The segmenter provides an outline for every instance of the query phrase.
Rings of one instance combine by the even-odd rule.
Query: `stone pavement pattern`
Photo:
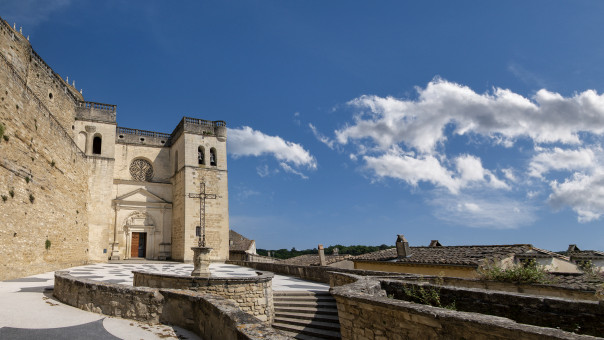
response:
[[[200,339],[194,334],[181,328],[164,325],[156,325],[91,313],[66,305],[54,299],[52,295],[54,280],[54,271],[23,278],[0,282],[0,339],[81,339]],[[161,272],[180,275],[189,275],[193,268],[190,264],[167,262],[148,262],[144,263],[107,263],[75,267],[67,269],[72,276],[132,286],[133,276],[132,271]],[[329,285],[311,282],[276,274],[273,280],[273,291],[329,291]],[[228,277],[255,276],[255,271],[249,268],[223,264],[210,264],[211,276]]]

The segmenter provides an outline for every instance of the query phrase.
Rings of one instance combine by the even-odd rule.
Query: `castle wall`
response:
[[[0,200],[0,254],[0,280],[24,276],[87,263],[89,248],[88,220],[86,210],[88,191],[88,169],[86,159],[70,137],[71,132],[65,130],[65,125],[72,126],[64,119],[76,111],[66,92],[60,91],[53,93],[54,109],[47,111],[46,100],[35,95],[39,91],[26,86],[30,53],[29,44],[24,38],[8,29],[4,22],[0,22],[0,121],[6,128],[4,133],[10,140],[0,139],[0,195],[7,198]],[[49,73],[40,73],[40,78],[46,77]]]

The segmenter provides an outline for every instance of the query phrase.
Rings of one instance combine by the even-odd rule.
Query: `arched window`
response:
[[[199,146],[198,149],[198,164],[201,165],[205,165],[205,151],[203,147],[201,146]]]
[[[216,152],[215,148],[211,148],[210,151],[210,164],[211,166],[215,166],[217,165],[217,161]]]
[[[175,151],[175,155],[174,168],[174,173],[176,174],[178,170],[178,151]]]
[[[102,137],[99,135],[98,135],[94,137],[93,142],[93,149],[92,153],[95,154],[101,154],[102,146]]]

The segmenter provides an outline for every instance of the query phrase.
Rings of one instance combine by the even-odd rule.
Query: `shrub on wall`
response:
[[[504,268],[500,265],[492,262],[488,262],[477,270],[479,274],[481,279],[497,281],[520,283],[550,283],[552,280],[543,266],[537,265],[533,259],[525,263],[514,264],[510,267]]]

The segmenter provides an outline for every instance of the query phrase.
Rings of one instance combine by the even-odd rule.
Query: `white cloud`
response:
[[[285,172],[291,173],[299,176],[303,179],[308,179],[308,177],[302,173],[294,169],[286,163],[282,162],[281,161],[280,165]]]
[[[329,148],[333,150],[335,142],[319,132],[315,126],[313,124],[309,123],[308,125],[316,139],[318,140],[329,147]]]
[[[413,186],[417,186],[419,182],[428,182],[438,187],[442,187],[448,189],[451,194],[458,194],[461,189],[478,186],[486,186],[497,189],[507,189],[508,187],[506,183],[498,179],[491,171],[484,169],[480,159],[474,156],[466,155],[460,156],[454,159],[455,171],[449,169],[441,163],[441,161],[432,155],[424,155],[416,156],[412,153],[405,153],[396,147],[384,154],[376,157],[372,156],[364,156],[367,168],[371,170],[379,177],[388,177],[400,179]]]
[[[234,157],[271,155],[277,159],[281,164],[285,164],[294,171],[293,167],[304,168],[313,170],[317,168],[317,163],[314,157],[305,149],[299,144],[287,141],[278,136],[270,136],[246,126],[236,129],[228,129],[228,133],[227,146],[229,154]],[[263,177],[269,174],[266,168],[258,171],[258,174]],[[282,168],[286,169],[281,165]]]
[[[532,158],[529,165],[529,176],[542,178],[544,174],[552,170],[570,170],[587,169],[592,167],[595,165],[596,159],[593,149],[581,148],[574,150],[562,149],[557,147],[550,150],[539,153]],[[538,149],[540,152],[542,149]]]
[[[549,197],[549,202],[555,207],[559,208],[565,206],[571,207],[578,215],[579,222],[588,222],[599,219],[604,213],[604,169],[598,168],[591,174],[575,173],[571,178],[567,179],[562,183],[555,181],[551,182],[552,193]]]
[[[568,97],[542,89],[531,99],[526,98],[507,89],[494,88],[491,93],[479,94],[465,86],[443,80],[435,79],[424,88],[418,88],[418,100],[409,100],[365,95],[351,101],[350,105],[365,111],[354,117],[354,123],[336,131],[336,138],[339,143],[345,144],[353,140],[372,140],[380,149],[387,150],[393,145],[402,143],[421,153],[433,153],[438,145],[447,141],[444,132],[446,126],[451,125],[455,134],[477,134],[496,140],[509,142],[517,138],[526,137],[537,143],[545,143],[558,142],[566,144],[576,144],[580,142],[578,132],[589,132],[599,134],[604,132],[604,95],[599,95],[591,89]]]
[[[483,195],[479,194],[454,196],[441,193],[438,197],[429,202],[437,207],[434,213],[437,218],[444,220],[452,224],[470,227],[500,229],[515,229],[532,223],[536,218],[534,207],[524,202],[520,202],[498,195]]]

